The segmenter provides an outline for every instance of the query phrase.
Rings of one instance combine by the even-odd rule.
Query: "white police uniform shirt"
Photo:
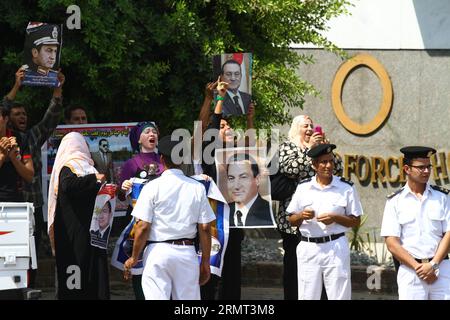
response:
[[[416,197],[407,184],[404,187],[391,196],[387,200],[383,216],[381,232],[382,237],[392,236],[399,237],[403,248],[411,254],[414,258],[423,259],[430,258],[434,256],[444,233],[450,230],[450,199],[449,195],[434,189],[428,183],[421,199]]]
[[[323,213],[332,213],[349,216],[352,215],[356,217],[363,215],[362,207],[356,190],[350,182],[339,177],[333,176],[331,183],[325,187],[321,187],[316,180],[316,176],[313,177],[302,181],[298,186],[286,211],[291,215],[296,214],[308,208],[312,208],[315,213],[315,218],[308,220],[304,220],[299,228],[302,235],[308,237],[319,237],[346,232],[349,228],[334,222],[328,225],[317,221],[317,216]]]
[[[194,239],[197,234],[197,223],[208,223],[215,220],[215,215],[208,202],[204,186],[200,183],[193,179],[185,176],[181,170],[177,169],[168,169],[162,173],[160,177],[153,180],[144,186],[133,210],[132,215],[138,219],[151,223],[150,231],[148,240],[153,241],[162,241],[180,239]]]

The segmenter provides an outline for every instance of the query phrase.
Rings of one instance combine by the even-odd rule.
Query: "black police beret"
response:
[[[163,155],[167,157],[171,157],[172,151],[175,147],[181,143],[183,142],[179,141],[173,141],[170,135],[166,136],[165,136],[159,140],[158,145],[158,152]],[[179,154],[182,156],[182,149]]]
[[[330,153],[336,148],[336,145],[332,144],[320,144],[310,149],[307,153],[307,155],[312,158],[316,158],[322,155]]]
[[[428,158],[435,153],[436,153],[436,150],[432,148],[428,147],[418,146],[407,146],[409,147],[404,147],[400,149],[406,159],[423,158]]]

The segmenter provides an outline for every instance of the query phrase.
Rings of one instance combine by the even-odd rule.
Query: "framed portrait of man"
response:
[[[262,148],[228,148],[226,149],[216,149],[216,156],[217,179],[219,188],[228,204],[230,209],[229,218],[229,228],[274,228],[275,224],[272,206],[270,187],[269,171],[266,166],[266,160]]]
[[[23,85],[36,86],[41,86],[58,87],[60,84],[57,77],[60,61],[62,42],[62,26],[60,25],[37,22],[29,22],[27,27],[24,48],[24,57],[25,63],[23,67],[25,70],[25,76],[23,81]]]
[[[227,54],[217,55],[213,57],[213,65],[214,79],[216,79],[220,76],[222,81],[228,83],[227,93],[224,98],[222,111],[224,116],[242,115],[248,113],[249,108],[252,98],[251,84],[252,72],[252,53],[233,53]]]

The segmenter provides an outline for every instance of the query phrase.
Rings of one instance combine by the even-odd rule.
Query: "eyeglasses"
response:
[[[427,169],[429,170],[427,171],[431,171],[432,165],[422,165],[418,166],[414,165],[410,165],[410,167],[416,168],[418,171],[423,172]]]

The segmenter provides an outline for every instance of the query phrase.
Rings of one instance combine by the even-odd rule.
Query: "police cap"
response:
[[[319,144],[308,151],[307,154],[310,157],[314,159],[319,157],[319,156],[331,153],[336,147],[336,145],[332,144]]]
[[[411,160],[415,158],[428,158],[435,153],[436,153],[436,150],[432,148],[428,147],[418,146],[407,146],[409,147],[404,147],[399,150],[404,154],[404,158],[407,159]]]
[[[41,45],[59,45],[58,37],[59,29],[57,25],[44,24],[37,27],[27,28],[27,33],[29,33],[29,38],[31,42],[31,48],[37,47]]]

